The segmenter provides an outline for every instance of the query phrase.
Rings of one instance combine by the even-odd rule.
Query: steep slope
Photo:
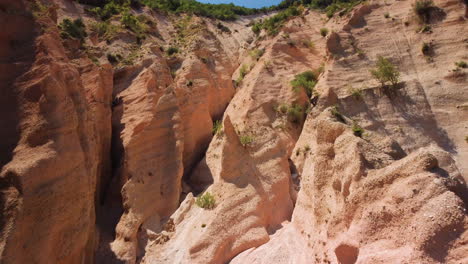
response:
[[[327,48],[333,57],[317,87],[323,96],[308,118],[295,150],[310,148],[310,153],[292,158],[302,175],[301,189],[291,223],[273,235],[268,243],[240,254],[231,263],[309,263],[312,258],[318,263],[462,263],[466,261],[467,222],[466,211],[467,192],[465,183],[466,145],[459,130],[466,126],[466,113],[462,105],[467,100],[465,72],[458,69],[456,80],[452,76],[455,61],[466,60],[465,33],[454,37],[452,32],[468,32],[460,2],[435,2],[443,11],[443,20],[436,20],[431,23],[434,34],[413,33],[419,26],[413,15],[410,1],[399,1],[387,5],[377,3],[360,7],[347,20],[328,23],[336,30],[328,37]],[[397,64],[402,76],[401,88],[394,93],[380,90],[379,84],[370,78],[369,69],[373,67],[373,61],[378,55],[389,57]],[[330,118],[325,107],[335,104],[339,107],[332,110],[334,116],[349,115],[352,119],[345,119],[348,127]],[[429,38],[435,51],[429,59],[421,54],[421,44]],[[352,135],[351,125],[356,122],[365,129],[364,140]],[[462,173],[457,170],[451,155],[434,147],[422,150],[420,148],[429,145],[436,145],[454,154]],[[378,134],[388,135],[398,142],[409,156],[396,162],[404,154],[394,141],[386,139],[378,139]],[[363,89],[357,95],[351,93],[357,89]],[[389,13],[392,18],[386,19],[384,13]],[[406,26],[404,21],[412,21]]]
[[[108,68],[97,68],[89,61],[78,62],[83,68],[78,67],[69,60],[61,43],[55,24],[56,15],[53,8],[39,10],[39,8],[15,1],[3,1],[1,18],[6,30],[2,32],[2,77],[2,88],[7,94],[4,113],[8,113],[8,117],[4,119],[6,131],[15,135],[5,135],[10,141],[2,151],[2,168],[1,172],[2,186],[2,263],[24,263],[28,262],[45,263],[79,263],[92,261],[94,253],[95,233],[95,194],[97,181],[108,164],[102,156],[109,151],[109,144],[104,143],[110,132],[110,114],[100,107],[98,103],[110,103],[110,91],[105,85],[112,85],[112,71]]]

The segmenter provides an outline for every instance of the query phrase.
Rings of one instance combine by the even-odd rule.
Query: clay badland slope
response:
[[[459,1],[436,1],[428,22],[430,29],[424,32],[412,9],[412,1],[373,1],[357,6],[348,13],[328,19],[323,14],[307,9],[287,22],[277,35],[253,34],[250,25],[265,15],[245,16],[229,23],[195,16],[166,14],[146,8],[131,10],[132,14],[145,18],[147,28],[144,40],[132,30],[120,28],[120,14],[109,20],[119,29],[109,38],[92,29],[100,20],[86,10],[87,6],[66,0],[39,2],[2,0],[0,4],[0,19],[5,28],[1,33],[0,52],[2,86],[1,193],[2,218],[0,252],[3,263],[387,263],[463,263],[468,261],[467,202],[468,145],[466,141],[468,118],[467,70],[454,64],[468,59],[468,30],[465,4]],[[397,67],[401,77],[396,89],[384,88],[368,72],[375,66],[378,56],[386,57]],[[83,18],[89,35],[83,40],[61,39],[58,25],[64,18]],[[312,95],[290,86],[294,76],[309,70],[313,71],[318,82]],[[204,192],[214,195],[214,209],[202,208],[195,202]],[[431,52],[422,55],[421,48],[427,42]],[[321,28],[329,29],[326,38],[321,35]]]

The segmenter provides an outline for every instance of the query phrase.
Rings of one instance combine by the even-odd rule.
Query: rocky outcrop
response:
[[[456,190],[464,187],[459,172],[450,163],[440,168],[438,160],[446,160],[448,153],[435,149],[426,149],[418,151],[400,160],[395,160],[371,143],[371,138],[380,136],[373,134],[364,139],[353,135],[350,127],[338,121],[326,110],[310,124],[312,132],[309,141],[313,154],[307,158],[302,177],[301,188],[291,222],[278,235],[274,235],[271,241],[260,247],[241,254],[231,262],[236,263],[269,263],[273,262],[288,263],[309,263],[311,255],[318,263],[386,263],[390,262],[433,263],[456,261],[462,258],[461,252],[465,251],[467,219],[463,202]],[[297,236],[301,245],[289,244],[291,234]],[[294,249],[297,253],[289,254]]]
[[[8,113],[8,117],[2,120],[2,126],[7,128],[4,136],[9,139],[2,150],[2,167],[1,171],[2,187],[2,241],[1,245],[2,263],[79,263],[92,261],[95,243],[95,195],[96,183],[107,164],[100,158],[110,150],[108,141],[110,117],[108,110],[94,106],[92,98],[102,100],[102,104],[109,106],[110,89],[105,85],[112,85],[110,68],[100,70],[88,60],[84,70],[88,73],[81,76],[79,69],[68,59],[55,26],[54,9],[40,9],[23,1],[3,1],[0,18],[5,29],[2,33],[2,84],[2,91],[7,91],[6,101],[2,113]],[[108,130],[98,137],[97,130]],[[93,74],[94,82],[89,80]]]
[[[114,140],[114,149],[122,151],[117,161],[116,177],[122,186],[122,202],[124,212],[116,228],[116,238],[111,247],[119,259],[133,262],[140,259],[144,254],[148,237],[161,229],[162,225],[177,208],[182,190],[182,175],[189,174],[194,166],[202,159],[212,137],[213,121],[221,116],[235,91],[230,76],[236,68],[232,57],[235,53],[222,46],[222,42],[209,28],[205,20],[187,17],[183,19],[195,20],[203,30],[199,35],[187,36],[184,54],[169,56],[156,47],[149,47],[153,54],[147,54],[139,64],[124,70],[116,74],[115,105],[113,111],[113,123],[115,134],[118,138]]]

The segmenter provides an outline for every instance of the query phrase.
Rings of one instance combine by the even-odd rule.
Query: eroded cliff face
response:
[[[310,10],[290,19],[276,36],[255,35],[250,28],[252,21],[266,17],[261,15],[225,22],[194,16],[165,14],[146,8],[129,11],[146,17],[148,32],[144,40],[129,29],[121,28],[111,37],[101,35],[93,29],[98,21],[83,5],[68,0],[38,1],[5,1],[0,1],[0,20],[6,29],[0,32],[1,121],[0,176],[1,184],[1,258],[4,263],[375,263],[463,263],[468,261],[468,220],[466,212],[468,193],[466,189],[468,149],[466,141],[468,87],[466,68],[455,69],[455,62],[467,60],[468,27],[464,4],[458,1],[434,1],[437,7],[429,22],[432,33],[422,33],[409,1],[374,1],[357,6],[349,13],[329,19],[323,14]],[[402,77],[396,89],[384,88],[369,74],[379,56],[387,57],[398,69]],[[68,17],[82,17],[89,35],[83,40],[61,39],[57,23]],[[303,89],[293,89],[291,83],[295,75],[311,70],[318,82],[312,94]],[[211,193],[216,201],[213,209],[200,208],[195,200],[204,193]],[[422,43],[430,43],[431,53],[425,56],[421,52]],[[118,14],[110,20],[113,25],[120,25]],[[324,38],[319,31],[326,27],[331,32]]]
[[[109,108],[112,82],[112,69],[108,67],[98,68],[88,60],[72,62],[68,57],[63,47],[55,24],[56,15],[53,7],[40,12],[28,3],[19,1],[2,1],[1,18],[5,29],[2,33],[2,90],[5,94],[2,113],[7,117],[2,120],[2,126],[6,128],[5,145],[2,149],[2,262],[7,263],[24,263],[28,262],[43,263],[79,263],[92,261],[94,257],[95,237],[95,207],[97,182],[104,172],[108,173],[109,160],[110,116]]]

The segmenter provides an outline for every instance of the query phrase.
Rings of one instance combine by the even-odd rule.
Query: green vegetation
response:
[[[293,123],[301,123],[304,118],[304,114],[305,112],[303,108],[299,105],[295,103],[294,103],[290,105],[286,104],[283,104],[279,105],[276,109],[277,112],[282,115],[286,115],[289,121]]]
[[[431,51],[431,47],[430,43],[424,42],[422,46],[421,51],[423,54],[424,55],[428,56],[428,54],[429,56]]]
[[[217,23],[217,28],[223,32],[227,33],[231,33],[231,30],[223,24],[220,22]]]
[[[96,7],[89,10],[92,13],[101,18],[102,21],[107,20],[113,16],[124,12],[129,10],[130,8],[130,1],[109,0],[111,1],[106,1],[107,3],[102,7]]]
[[[125,12],[122,16],[120,20],[123,26],[132,31],[138,35],[141,35],[147,32],[148,28],[149,27],[145,24],[140,21],[145,21],[145,17],[141,14],[138,18],[129,12]]]
[[[433,0],[419,0],[414,4],[413,9],[415,13],[423,23],[427,23],[429,22],[431,10],[433,10],[435,7]]]
[[[466,137],[465,135],[465,140],[468,144],[468,135]]]
[[[328,35],[329,30],[326,28],[321,28],[320,31],[321,36],[324,37]]]
[[[35,19],[37,19],[49,16],[49,10],[48,6],[44,4],[37,0],[33,1],[31,3],[32,14]]]
[[[267,71],[271,72],[272,70],[272,65],[271,61],[267,60],[265,61],[264,62],[264,67]]]
[[[243,80],[247,73],[248,73],[249,69],[247,65],[243,64],[240,69],[239,72],[239,76],[236,81],[236,84],[239,85]]]
[[[215,135],[221,135],[223,127],[222,122],[221,120],[217,120],[213,122],[212,134]]]
[[[252,58],[253,59],[258,61],[263,55],[265,51],[264,49],[254,49],[250,51],[249,54]]]
[[[300,74],[296,75],[294,79],[290,82],[292,86],[294,91],[298,92],[300,88],[301,89],[304,89],[309,98],[313,95],[314,88],[317,83],[318,77],[321,72],[320,68],[319,70],[313,71],[306,71]]]
[[[154,9],[158,9],[166,12],[173,13],[186,13],[223,20],[234,20],[240,15],[249,15],[258,13],[262,10],[247,8],[243,7],[232,4],[207,4],[198,2],[194,0],[141,0],[142,4]]]
[[[192,80],[188,80],[186,84],[188,87],[194,86],[193,85],[193,81]]]
[[[207,192],[206,193],[196,198],[196,205],[204,209],[213,209],[215,206],[215,198],[211,193]]]
[[[331,113],[339,122],[346,123],[344,116],[340,113],[338,106],[337,107],[336,105],[331,108]]]
[[[390,19],[390,15],[387,11],[385,14],[384,12],[384,17],[388,19],[389,17]]]
[[[417,32],[422,33],[432,33],[432,27],[430,25],[424,24],[425,25],[421,26]]]
[[[456,67],[459,68],[468,68],[468,63],[464,61],[458,61],[460,62],[455,62]]]
[[[363,137],[362,136],[364,132],[364,129],[357,124],[358,123],[353,123],[352,130],[354,135],[359,137]]]
[[[120,62],[122,60],[122,56],[119,54],[114,54],[108,53],[107,56],[108,61],[112,64],[116,64]]]
[[[166,50],[166,54],[169,56],[172,56],[180,51],[179,50],[177,47],[171,46]]]
[[[387,59],[381,56],[379,56],[377,61],[376,68],[370,71],[373,77],[379,81],[384,87],[387,82],[390,82],[392,86],[396,86],[398,84],[399,80],[400,74],[395,66]]]
[[[357,100],[361,99],[363,95],[362,89],[356,88],[350,88],[350,92],[353,97]]]
[[[286,21],[290,18],[302,14],[303,10],[297,6],[293,5],[295,6],[290,6],[286,9],[269,18],[262,21],[257,22],[253,24],[252,29],[254,33],[259,34],[262,29],[266,31],[268,35],[272,36],[277,35],[279,31]]]
[[[115,38],[117,34],[122,30],[119,26],[115,25],[108,21],[103,21],[105,22],[96,22],[91,24],[90,27],[91,31],[97,33],[98,37],[107,41],[110,41]]]
[[[304,46],[312,50],[315,50],[315,43],[313,41],[309,40],[303,40],[302,43]]]
[[[304,113],[303,109],[300,105],[296,104],[293,104],[288,107],[287,112],[288,118],[291,122],[296,123],[300,123],[303,119]]]
[[[85,24],[83,22],[81,18],[76,19],[72,21],[70,19],[66,18],[59,24],[60,31],[61,29],[60,36],[64,39],[71,39],[69,38],[77,39],[83,42],[85,37],[87,36]]]
[[[239,136],[240,142],[241,143],[243,147],[245,147],[251,144],[254,140],[253,136],[244,134]]]
[[[334,14],[338,12],[339,16],[342,16],[346,14],[350,11],[357,5],[363,1],[360,0],[312,0],[310,6],[313,8],[325,10],[326,12],[327,17],[330,18],[334,16]]]
[[[128,48],[130,52],[126,57],[122,59],[120,63],[123,65],[134,65],[135,61],[139,59],[142,56],[140,47],[137,45],[133,45]]]

